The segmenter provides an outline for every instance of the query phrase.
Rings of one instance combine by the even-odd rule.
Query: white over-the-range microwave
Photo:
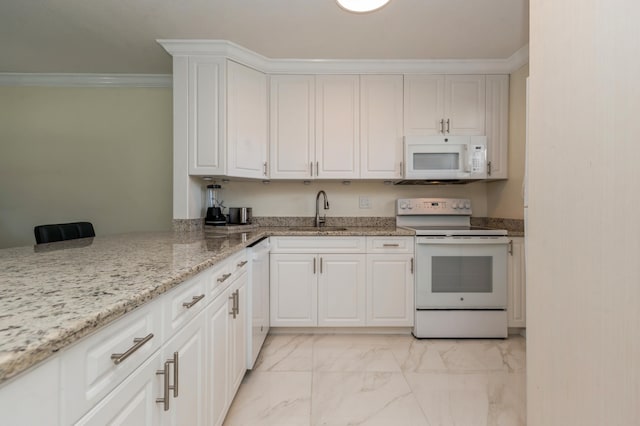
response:
[[[487,178],[487,167],[486,136],[444,136],[406,136],[404,143],[404,179],[411,180],[428,180],[453,181],[478,180]]]

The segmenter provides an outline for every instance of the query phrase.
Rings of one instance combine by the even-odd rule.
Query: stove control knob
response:
[[[405,210],[407,207],[407,203],[405,202],[401,202],[400,204],[400,208],[401,210]]]
[[[458,203],[457,202],[453,202],[452,204],[452,208],[455,209],[459,208],[458,207]]]
[[[466,209],[470,209],[471,205],[470,207],[470,202],[468,201],[465,202],[465,207]]]

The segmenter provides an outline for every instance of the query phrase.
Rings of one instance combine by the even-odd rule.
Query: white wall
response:
[[[340,182],[332,181],[315,182],[305,185],[300,181],[272,181],[267,185],[260,182],[249,182],[234,181],[222,184],[221,196],[226,207],[253,207],[253,216],[315,216],[315,198],[318,191],[322,189],[327,193],[330,204],[330,210],[326,212],[327,216],[382,216],[391,217],[395,216],[395,202],[396,198],[423,197],[462,197],[472,199],[473,216],[486,216],[487,211],[485,183],[479,182],[463,185],[431,186],[402,186],[386,185],[381,182],[351,181],[351,185],[345,185]],[[371,202],[371,209],[359,209],[359,196],[367,196]]]
[[[619,0],[531,1],[529,194],[527,250],[527,406],[529,426],[566,426],[639,425],[640,421],[640,192],[640,117],[640,2]]]
[[[98,235],[147,230],[171,230],[172,120],[171,89],[109,88],[0,87],[0,248],[34,244],[33,226],[41,224],[83,221],[92,221]]]

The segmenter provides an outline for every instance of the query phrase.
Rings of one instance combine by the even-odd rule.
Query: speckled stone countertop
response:
[[[226,258],[265,236],[322,236],[412,235],[411,231],[388,226],[378,227],[349,227],[343,231],[291,230],[287,227],[260,227],[237,233],[197,232],[134,233],[74,240],[43,245],[4,249],[0,250],[0,384],[52,355],[56,352],[183,282],[192,276]]]

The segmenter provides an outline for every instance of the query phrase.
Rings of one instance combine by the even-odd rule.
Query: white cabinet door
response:
[[[225,162],[225,102],[226,62],[225,58],[189,57],[188,62],[188,76],[180,78],[182,71],[178,66],[174,80],[174,144],[184,146],[179,142],[188,138],[189,163],[188,173],[192,175],[221,175],[226,173]]]
[[[371,326],[412,326],[414,315],[414,289],[413,254],[367,254],[367,296],[366,325]]]
[[[434,135],[441,134],[443,130],[444,108],[444,76],[440,75],[404,75],[404,135]]]
[[[207,390],[206,339],[206,319],[205,312],[203,311],[176,333],[174,337],[162,348],[163,355],[162,362],[175,359],[177,354],[177,363],[170,363],[169,377],[163,376],[162,381],[168,378],[171,386],[177,387],[177,391],[173,390],[170,393],[169,410],[164,412],[163,424],[170,425],[189,425],[198,426],[206,424],[206,412],[208,405]]]
[[[318,295],[318,326],[365,326],[365,321],[366,296],[365,285],[366,270],[365,265],[365,254],[319,254]]]
[[[315,177],[315,77],[311,75],[272,75],[270,81],[270,179],[307,179]]]
[[[55,426],[63,423],[59,422],[60,383],[60,358],[57,354],[53,356],[32,369],[20,375],[14,379],[0,386],[0,408],[1,424],[6,425],[26,426],[39,425]]]
[[[340,179],[351,179],[359,177],[359,164],[360,160],[359,147],[360,136],[359,107],[359,75],[318,75],[316,79],[316,173],[317,178]]]
[[[415,75],[405,75],[404,90],[404,127],[405,135],[435,135],[439,134],[462,135],[485,135],[485,75]]]
[[[508,259],[508,300],[507,304],[508,322],[508,327],[526,327],[526,299],[525,262],[524,237],[511,237],[511,246],[510,255]]]
[[[267,94],[267,78],[265,74],[232,61],[228,61],[227,70],[227,175],[232,176],[254,178],[268,178],[267,154],[268,144],[267,117],[268,113]]]
[[[208,357],[208,390],[207,399],[209,424],[218,426],[223,423],[230,401],[228,373],[229,367],[229,312],[228,293],[226,292],[217,297],[207,309],[207,327],[208,337],[207,341]]]
[[[317,259],[315,254],[272,254],[270,256],[270,304],[271,326],[317,326]]]
[[[150,358],[136,370],[121,384],[74,425],[93,425],[154,426],[159,425],[163,410],[163,405],[156,402],[156,399],[163,397],[162,376],[155,374],[162,362],[161,351],[157,351],[155,355]]]
[[[361,178],[380,179],[387,179],[400,178],[402,174],[403,138],[403,77],[399,75],[362,75],[360,79],[360,120]]]
[[[509,137],[508,133],[509,107],[509,75],[486,75],[486,121],[487,153],[488,165],[487,170],[489,178],[504,179],[508,178],[508,141]]]
[[[446,134],[459,135],[485,135],[485,75],[448,75],[445,79],[444,125]]]
[[[229,355],[230,363],[229,367],[230,377],[229,382],[230,390],[230,395],[234,395],[240,385],[246,371],[247,360],[246,347],[247,323],[247,317],[249,314],[246,309],[247,305],[246,290],[247,289],[248,275],[245,273],[238,278],[232,285],[229,290],[229,311],[231,313],[235,305],[235,313],[229,318],[229,331],[230,335],[229,346],[230,350]]]

